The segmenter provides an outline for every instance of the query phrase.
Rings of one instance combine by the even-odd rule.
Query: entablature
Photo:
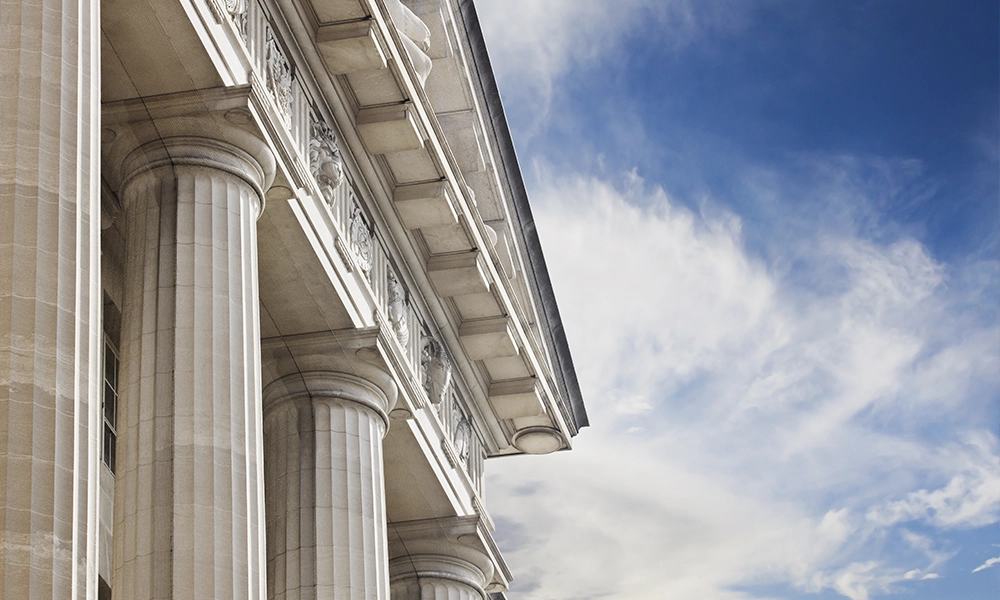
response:
[[[331,237],[346,269],[352,270],[345,240],[355,241],[353,233],[366,228],[385,254],[386,265],[397,265],[393,276],[430,330],[438,329],[463,378],[468,380],[484,416],[496,419],[487,429],[490,455],[521,451],[512,443],[519,428],[549,426],[565,447],[578,427],[559,406],[561,392],[552,377],[553,366],[528,284],[516,274],[525,271],[516,239],[504,225],[516,221],[506,207],[497,169],[500,162],[483,126],[484,110],[470,82],[474,75],[465,56],[452,5],[447,2],[411,2],[414,11],[395,0],[347,0],[275,3],[247,0],[243,15],[233,15],[234,29],[262,38],[244,44],[259,70],[275,70],[266,53],[278,54],[266,37],[291,38],[278,46],[293,55],[289,68],[303,93],[292,92],[289,106],[301,95],[315,112],[326,113],[343,144],[348,201],[326,197],[336,230]],[[494,384],[536,378],[537,401],[511,403],[508,396],[490,396]],[[292,186],[303,215],[313,215],[313,230],[324,219],[307,205],[310,198],[323,197],[309,181],[293,181]],[[301,148],[305,129],[292,114],[289,124]],[[431,97],[464,99],[437,112]],[[374,283],[374,303],[385,305],[385,282]],[[422,70],[425,57],[450,78]],[[269,10],[284,17],[281,21],[264,17]],[[490,224],[485,221],[479,207],[489,208]],[[264,20],[282,31],[269,33]],[[477,202],[477,191],[491,202]],[[439,44],[431,32],[444,36]],[[469,181],[478,182],[475,192]]]

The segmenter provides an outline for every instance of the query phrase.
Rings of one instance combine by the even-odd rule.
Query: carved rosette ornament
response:
[[[430,401],[434,404],[439,404],[444,400],[451,382],[452,370],[451,362],[443,345],[432,337],[425,337],[421,358],[422,367],[424,372],[424,386]]]
[[[332,129],[323,121],[318,119],[313,119],[311,125],[311,133],[309,145],[309,159],[311,173],[316,180],[327,203],[332,206],[334,190],[339,187],[344,178],[343,160],[337,144],[336,136]]]
[[[399,342],[405,345],[409,338],[406,308],[405,290],[394,273],[390,270],[387,277],[388,305],[388,312],[389,320]]]
[[[352,206],[349,230],[350,243],[352,251],[357,261],[359,267],[363,272],[367,273],[371,270],[373,257],[373,245],[370,231],[359,206],[355,203]]]
[[[290,121],[292,93],[292,78],[291,65],[285,57],[272,30],[268,28],[266,42],[267,84],[281,113],[287,125]]]

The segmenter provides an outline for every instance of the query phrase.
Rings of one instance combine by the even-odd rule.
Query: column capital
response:
[[[251,86],[235,86],[108,103],[102,107],[102,170],[112,189],[119,189],[140,174],[158,167],[177,165],[199,165],[224,170],[243,179],[256,190],[262,201],[275,176],[276,160],[268,144],[264,127],[255,119],[257,99]]]
[[[263,407],[265,416],[277,405],[287,401],[306,400],[335,399],[342,402],[349,402],[366,408],[377,414],[383,423],[383,431],[387,431],[389,426],[388,413],[391,408],[390,399],[395,400],[395,388],[389,391],[372,380],[382,377],[371,377],[371,371],[367,372],[368,377],[349,372],[324,370],[301,372],[287,375],[269,383],[263,390]]]
[[[483,523],[477,515],[465,517],[451,517],[389,524],[390,581],[394,588],[407,589],[412,580],[436,579],[447,585],[457,584],[474,597],[484,598],[485,594],[505,587],[503,573],[506,569],[495,549]]]
[[[469,596],[478,599],[485,598],[488,579],[481,566],[482,561],[474,561],[442,553],[418,554],[394,558],[389,561],[390,582],[394,600],[400,595],[395,590],[401,587],[407,589],[406,600],[437,600],[425,598],[425,594],[418,595],[409,590],[410,584],[434,580],[448,587],[457,586]],[[467,553],[468,549],[461,549],[462,553]]]
[[[262,357],[263,405],[266,414],[277,402],[298,398],[338,398],[365,406],[378,414],[388,430],[388,414],[394,407],[398,394],[397,385],[378,349],[377,330],[334,331],[269,338],[262,341]]]
[[[259,159],[242,148],[229,142],[213,138],[193,135],[179,135],[150,141],[132,150],[123,160],[121,168],[121,190],[127,190],[132,182],[147,176],[157,176],[164,169],[172,170],[178,167],[203,167],[224,172],[243,181],[254,190],[257,201],[255,219],[263,210],[264,186],[268,176]],[[127,208],[132,195],[123,194]]]

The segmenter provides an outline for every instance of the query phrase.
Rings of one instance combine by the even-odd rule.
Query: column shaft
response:
[[[37,0],[32,2],[0,1],[0,597],[38,600],[97,597],[97,523],[100,397],[101,288],[99,266],[99,2],[95,0]]]
[[[127,599],[224,600],[262,599],[264,592],[264,561],[258,295],[255,222],[261,208],[260,167],[244,151],[214,140],[178,137],[138,150],[123,188],[127,220],[127,252],[122,331],[122,389],[119,418],[119,471],[115,488],[114,596]]]
[[[275,600],[308,599],[325,600],[388,600],[388,570],[382,452],[382,439],[386,431],[386,396],[377,387],[356,376],[339,373],[290,377],[304,377],[310,390],[290,394],[277,400],[265,399],[266,503],[268,507],[268,572],[269,598]]]

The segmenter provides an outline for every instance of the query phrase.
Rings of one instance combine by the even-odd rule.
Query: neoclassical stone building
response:
[[[0,564],[0,597],[12,600],[130,599],[475,599],[502,597],[511,575],[493,540],[482,480],[487,458],[565,450],[587,419],[472,0],[1,0],[0,5]]]

